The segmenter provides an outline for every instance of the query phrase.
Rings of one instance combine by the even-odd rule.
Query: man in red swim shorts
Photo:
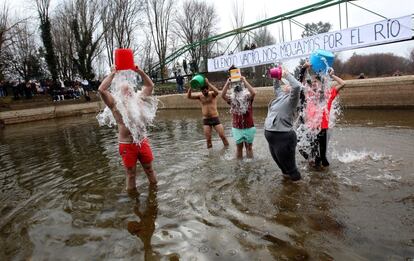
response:
[[[103,80],[98,90],[104,103],[109,107],[116,121],[118,127],[119,151],[125,167],[127,175],[126,188],[128,192],[132,192],[136,191],[136,162],[139,160],[150,183],[155,185],[157,182],[157,177],[152,166],[153,156],[149,142],[146,138],[138,144],[133,142],[133,138],[129,129],[125,125],[123,121],[122,116],[117,107],[113,96],[108,90],[116,73],[116,69],[112,69],[111,73]],[[154,84],[147,74],[137,66],[135,71],[142,77],[144,84],[141,94],[144,98],[152,95]],[[130,95],[128,86],[121,86],[123,95]]]

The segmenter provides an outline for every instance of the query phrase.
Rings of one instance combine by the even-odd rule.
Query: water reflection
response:
[[[139,197],[129,197],[124,189],[125,175],[118,153],[114,129],[98,128],[94,115],[60,120],[9,126],[0,132],[0,260],[49,260],[55,258],[85,260],[110,260],[119,259],[142,260],[272,260],[276,259],[321,260],[347,260],[403,258],[414,256],[413,232],[414,222],[413,194],[414,178],[411,173],[414,168],[414,130],[410,124],[414,112],[395,113],[363,112],[354,116],[346,111],[342,123],[335,127],[331,142],[331,168],[325,172],[317,172],[307,169],[307,162],[297,162],[305,178],[298,184],[286,183],[269,155],[261,127],[267,111],[254,111],[258,129],[255,139],[255,159],[238,161],[234,157],[234,142],[227,151],[216,145],[213,150],[206,150],[200,115],[198,111],[160,111],[150,136],[154,151],[154,167],[159,177],[158,189],[149,187],[145,175],[137,175]],[[222,111],[221,115],[227,134],[231,133],[231,114]],[[220,144],[217,136],[213,143]]]
[[[157,192],[157,185],[150,185],[148,190],[148,194],[144,208],[141,206],[140,201],[139,195],[134,196],[136,203],[133,210],[135,214],[139,219],[139,221],[128,221],[127,229],[131,234],[135,235],[142,241],[145,254],[144,255],[145,260],[157,260],[161,257],[157,253],[153,251],[153,248],[151,244],[151,239],[154,233],[155,229],[155,221],[157,218],[158,211]]]

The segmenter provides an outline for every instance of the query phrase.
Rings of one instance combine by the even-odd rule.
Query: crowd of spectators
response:
[[[70,99],[81,99],[82,97],[87,101],[91,100],[90,96],[91,92],[96,91],[100,83],[97,81],[92,81],[90,82],[86,80],[78,81],[57,81],[45,80],[41,81],[31,80],[26,82],[22,81],[0,81],[0,97],[12,96],[13,100],[26,99],[32,99],[33,96],[50,96],[53,101],[57,102]]]

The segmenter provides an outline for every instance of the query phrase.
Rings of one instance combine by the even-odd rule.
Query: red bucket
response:
[[[115,64],[116,70],[135,70],[136,67],[135,66],[134,60],[133,53],[132,49],[116,49],[115,52]]]

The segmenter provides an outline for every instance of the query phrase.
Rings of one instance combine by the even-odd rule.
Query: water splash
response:
[[[388,157],[382,154],[370,151],[363,150],[363,151],[346,150],[346,151],[341,154],[337,152],[333,152],[332,157],[337,159],[338,160],[343,163],[350,163],[368,160],[378,161],[384,159],[388,158]]]
[[[247,89],[242,82],[234,82],[236,83],[231,83],[231,90],[229,96],[231,101],[231,105],[230,112],[233,113],[241,115],[245,114],[248,111],[249,105],[250,92]],[[236,91],[234,90],[241,87],[241,91]]]
[[[123,71],[119,71],[114,78],[109,89],[115,101],[115,109],[120,115],[122,119],[117,120],[122,122],[130,132],[134,143],[140,143],[143,139],[147,137],[147,127],[151,125],[155,117],[159,100],[153,96],[144,96],[142,93],[142,85],[139,85],[137,75],[134,71],[128,70]],[[111,110],[107,106],[105,109],[96,116],[100,126],[107,126],[112,127],[118,124]]]
[[[309,161],[314,161],[319,154],[318,143],[317,137],[321,130],[321,125],[324,115],[327,119],[329,128],[333,128],[335,125],[338,117],[342,112],[339,102],[335,99],[333,100],[330,111],[328,108],[328,102],[334,87],[331,79],[328,74],[329,70],[325,70],[325,74],[320,75],[321,79],[320,84],[310,84],[306,82],[302,89],[304,96],[302,99],[303,104],[299,104],[299,116],[295,124],[298,140],[297,146],[302,155],[306,156]],[[325,60],[328,69],[330,68]],[[306,77],[310,77],[308,73]]]

